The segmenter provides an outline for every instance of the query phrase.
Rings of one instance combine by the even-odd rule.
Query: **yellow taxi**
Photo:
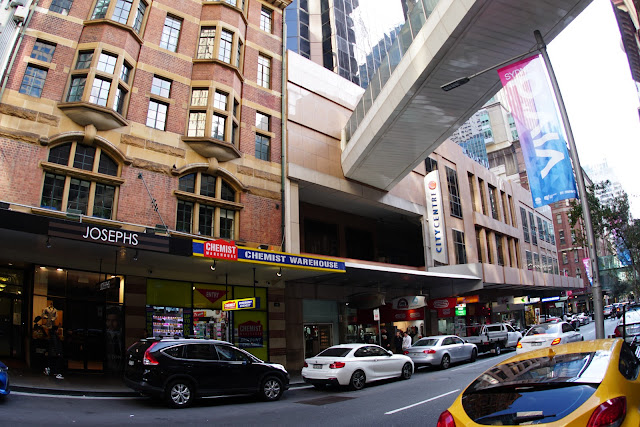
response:
[[[555,427],[640,427],[640,362],[631,349],[622,339],[603,339],[570,343],[528,352],[511,357],[487,370],[471,383],[439,417],[437,427],[459,427],[497,425],[503,426],[536,425]]]

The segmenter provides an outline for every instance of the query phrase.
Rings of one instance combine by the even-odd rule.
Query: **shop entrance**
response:
[[[23,356],[22,339],[22,298],[6,293],[0,293],[0,358],[19,358]]]
[[[68,353],[64,355],[67,361],[69,370],[102,371],[105,354],[105,314],[104,303],[100,304],[96,302],[68,300],[64,321],[65,350]]]
[[[305,324],[304,327],[305,349],[305,358],[313,357],[322,351],[332,346],[333,344],[332,324]]]

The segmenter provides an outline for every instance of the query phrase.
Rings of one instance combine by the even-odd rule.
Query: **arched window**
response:
[[[119,178],[120,167],[116,161],[99,147],[87,146],[73,142],[58,145],[50,149],[48,160],[41,165],[45,171],[41,202],[41,207],[74,214],[78,214],[100,218],[111,219],[115,218],[119,187],[123,180]]]
[[[237,227],[241,206],[238,202],[238,194],[233,186],[218,176],[197,172],[180,177],[176,195],[178,199],[177,208],[176,230],[188,233],[230,239],[237,239],[238,232]]]

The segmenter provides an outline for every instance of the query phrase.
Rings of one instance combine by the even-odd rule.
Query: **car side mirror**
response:
[[[392,351],[388,350],[386,350],[388,356],[392,356],[394,353]]]

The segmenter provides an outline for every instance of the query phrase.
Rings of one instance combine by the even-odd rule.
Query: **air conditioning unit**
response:
[[[26,20],[29,10],[27,7],[22,6],[18,6],[15,10],[13,17],[14,21],[18,22],[23,22]]]

